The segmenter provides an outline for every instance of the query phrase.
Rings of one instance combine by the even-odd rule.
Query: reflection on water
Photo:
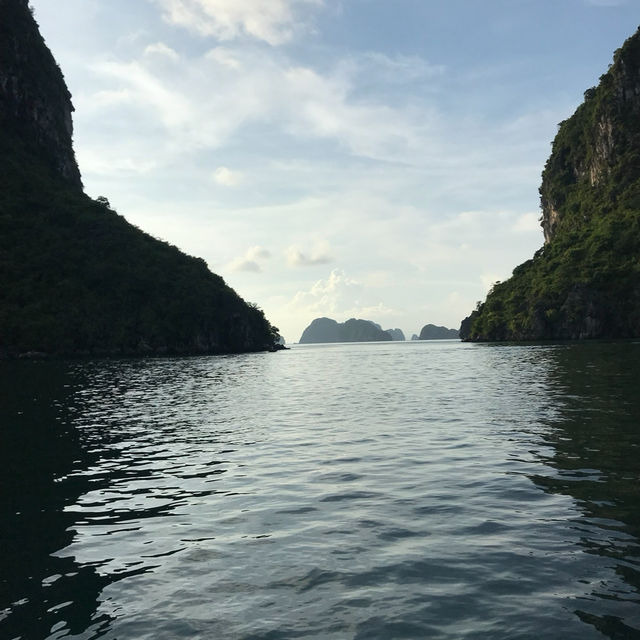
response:
[[[69,400],[84,382],[68,374],[67,366],[50,363],[2,363],[0,370],[0,550],[0,635],[4,638],[21,637],[27,639],[58,637],[60,632],[79,634],[88,629],[98,630],[108,628],[109,618],[97,612],[99,596],[108,580],[97,573],[94,565],[76,563],[72,557],[59,557],[55,554],[73,541],[75,518],[64,510],[88,490],[89,482],[81,476],[91,456],[80,444],[79,435],[68,414]],[[63,492],[59,486],[72,473],[76,474],[74,482],[65,482]],[[60,625],[61,615],[66,622]]]
[[[552,454],[544,459],[545,464],[555,469],[557,473],[532,476],[534,482],[549,492],[569,495],[575,498],[584,515],[574,525],[580,532],[580,545],[585,552],[610,558],[615,571],[609,580],[590,585],[590,593],[575,611],[581,618],[611,638],[635,638],[640,634],[640,482],[640,345],[623,342],[565,346],[554,351],[551,383],[561,399],[561,411],[545,438],[552,447]],[[625,624],[623,617],[634,625]]]
[[[639,345],[631,343],[523,346],[470,345],[447,342],[303,347],[282,353],[210,358],[52,363],[21,362],[0,364],[0,638],[116,638],[123,640],[186,638],[280,639],[297,638],[480,638],[623,639],[640,637],[640,456]]]

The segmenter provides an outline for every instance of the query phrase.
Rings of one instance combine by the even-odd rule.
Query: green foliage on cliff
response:
[[[94,201],[83,193],[71,143],[71,102],[62,75],[40,35],[25,0],[0,0],[0,356],[33,351],[62,354],[222,353],[271,349],[278,336],[260,309],[243,301],[220,277],[208,271],[205,261],[182,254],[177,248],[143,233],[111,209],[105,197]]]
[[[0,352],[17,353],[30,350],[69,354],[229,352],[264,349],[273,344],[272,330],[260,309],[246,304],[220,277],[209,272],[203,260],[186,256],[175,247],[155,239],[137,229],[103,203],[93,201],[81,192],[61,183],[49,168],[24,150],[19,141],[0,133],[0,153],[3,159],[0,174]]]
[[[545,168],[540,190],[546,243],[532,259],[515,268],[510,279],[494,286],[483,303],[461,324],[461,338],[471,340],[526,340],[640,336],[640,30],[615,53],[614,62],[597,87],[585,91],[585,101],[568,120],[561,123]]]

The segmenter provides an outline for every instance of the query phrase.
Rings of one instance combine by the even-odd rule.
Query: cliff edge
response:
[[[494,286],[485,299],[461,324],[460,335],[463,340],[482,341],[608,338],[640,337],[640,33],[639,29],[614,55],[613,63],[597,85],[585,92],[585,99],[572,116],[561,123],[543,172],[540,190],[544,245],[531,259],[515,268],[510,279]]]
[[[72,145],[73,126],[72,121],[73,104],[61,71],[39,33],[37,25],[26,0],[0,0],[0,120],[0,126],[20,139],[26,148],[42,157],[56,175],[70,185],[81,188],[82,184]]]
[[[35,352],[62,355],[156,354],[163,353],[222,353],[271,349],[277,338],[277,329],[271,326],[257,306],[246,304],[220,277],[210,272],[203,260],[187,256],[172,245],[157,240],[134,227],[112,209],[105,198],[94,201],[84,194],[72,146],[72,101],[61,72],[41,36],[26,0],[0,0],[0,357]]]

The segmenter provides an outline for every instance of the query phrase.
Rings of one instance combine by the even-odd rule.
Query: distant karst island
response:
[[[438,326],[431,324],[426,324],[421,330],[420,335],[415,339],[424,340],[456,339],[459,337],[459,333],[457,329],[452,329],[442,326]]]
[[[300,344],[311,343],[360,342],[385,341],[406,341],[405,334],[399,328],[383,330],[381,325],[372,321],[352,318],[340,324],[336,320],[324,317],[314,319],[304,331],[300,339]],[[458,330],[427,324],[422,329],[419,336],[413,335],[411,340],[432,340],[458,338]]]
[[[41,35],[26,0],[0,0],[0,277],[2,302],[0,308],[0,358],[33,352],[61,355],[89,355],[185,353],[224,353],[275,349],[279,334],[256,305],[246,303],[221,277],[210,272],[202,259],[191,257],[137,229],[114,211],[105,197],[93,200],[85,195],[72,144],[72,102],[61,72]]]
[[[325,317],[315,318],[304,331],[299,341],[301,344],[318,343],[355,342],[392,341],[393,339],[391,334],[381,329],[379,325],[371,321],[352,318],[343,323],[339,323],[335,320]]]
[[[405,341],[406,339],[404,333],[401,329],[397,328],[392,328],[394,329],[389,329],[385,330],[391,337],[393,341]],[[376,326],[380,327],[380,325]]]
[[[583,102],[569,119],[561,122],[542,176],[540,191],[544,245],[531,259],[516,267],[508,280],[495,283],[485,300],[461,323],[460,334],[463,340],[476,341],[612,338],[640,337],[640,28],[614,55],[612,64],[597,86],[586,90]]]

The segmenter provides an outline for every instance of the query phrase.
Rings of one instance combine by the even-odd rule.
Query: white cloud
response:
[[[250,248],[247,252],[247,256],[252,259],[267,259],[271,257],[271,252],[265,248],[258,246]]]
[[[431,64],[423,58],[415,55],[408,56],[399,54],[389,55],[378,52],[371,51],[357,55],[353,55],[343,60],[340,67],[343,73],[350,75],[359,75],[376,78],[375,85],[385,84],[396,85],[405,85],[417,82],[422,87],[422,81],[444,75],[446,68],[442,65]]]
[[[420,135],[421,125],[410,112],[388,106],[378,101],[357,101],[350,98],[354,88],[353,80],[338,74],[323,74],[306,67],[297,66],[285,69],[281,76],[280,90],[286,99],[287,127],[293,135],[304,137],[330,138],[338,141],[354,154],[374,158],[401,158]]]
[[[248,249],[244,255],[233,260],[229,266],[230,271],[241,271],[258,273],[263,271],[260,261],[271,258],[271,253],[265,248],[259,246],[255,246]]]
[[[343,270],[334,269],[326,280],[319,280],[306,291],[299,291],[290,302],[279,303],[281,317],[285,322],[281,323],[286,329],[287,333],[295,339],[315,317],[330,317],[342,323],[350,318],[364,319],[387,325],[398,324],[397,320],[403,316],[401,312],[380,301],[373,302],[372,297],[376,295],[376,291],[370,291],[359,281],[347,276]]]
[[[294,267],[301,267],[321,265],[329,263],[334,260],[327,242],[317,244],[309,253],[303,253],[297,246],[293,245],[288,248],[286,252],[288,265]]]
[[[90,173],[94,175],[106,175],[114,177],[121,177],[127,175],[148,175],[158,168],[158,163],[141,150],[129,147],[125,144],[116,144],[109,150],[99,150],[91,148],[81,148],[76,154],[79,165],[84,173]]]
[[[241,184],[244,178],[243,172],[235,171],[223,166],[219,166],[212,174],[213,180],[218,184],[223,186],[232,187]]]
[[[385,304],[381,302],[374,305],[370,305],[358,306],[344,312],[343,311],[343,316],[356,317],[363,319],[376,321],[380,318],[385,318],[398,317],[402,314],[397,310],[389,307]]]
[[[482,273],[480,276],[480,280],[484,288],[488,291],[497,283],[501,282],[500,276],[495,273]]]
[[[333,269],[327,280],[319,280],[307,291],[299,291],[294,297],[289,306],[301,310],[320,315],[340,313],[359,305],[359,299],[364,287],[361,283],[347,276],[342,270]]]
[[[380,318],[398,317],[401,313],[380,301],[372,302],[371,299],[375,292],[371,292],[359,281],[347,276],[343,270],[334,268],[326,280],[318,280],[308,291],[299,291],[289,303],[284,306],[288,312],[293,313],[298,317],[305,318],[309,321],[315,317],[328,316],[340,321],[355,317],[376,321]]]
[[[203,36],[211,36],[223,41],[227,41],[246,36],[266,42],[271,45],[279,45],[292,39],[295,34],[304,28],[304,24],[299,17],[299,9],[312,5],[320,5],[322,0],[154,0],[163,10],[163,17],[167,22],[184,27]]]
[[[529,213],[525,213],[520,215],[513,226],[513,230],[517,232],[522,232],[526,233],[531,232],[540,232],[540,220],[539,222],[540,212]]]
[[[263,272],[261,266],[255,261],[243,259],[238,259],[231,264],[229,268],[233,271],[259,272]]]
[[[223,67],[227,67],[234,70],[241,69],[243,65],[239,57],[237,57],[231,49],[220,46],[208,51],[205,55],[205,59],[209,60]]]
[[[100,104],[91,104],[93,97],[82,99],[83,106],[95,110],[106,105],[111,106],[131,106],[139,111],[146,112],[147,120],[156,113],[165,129],[178,130],[189,126],[194,120],[196,106],[186,92],[178,90],[165,80],[166,68],[161,66],[162,72],[156,72],[147,57],[140,60],[124,63],[112,60],[98,63],[93,70],[116,83],[116,89],[102,91],[98,94],[109,98]]]
[[[406,161],[428,147],[436,151],[427,133],[438,125],[423,114],[407,107],[386,105],[383,97],[356,98],[358,83],[371,80],[370,74],[344,73],[339,64],[323,72],[298,64],[293,64],[275,52],[258,51],[249,47],[217,47],[197,57],[188,57],[161,43],[155,43],[146,47],[140,57],[126,61],[110,58],[92,64],[91,71],[100,82],[98,91],[76,95],[76,108],[85,118],[92,117],[117,128],[121,137],[139,141],[140,145],[156,145],[148,152],[160,163],[158,148],[170,149],[172,157],[200,149],[219,148],[249,127],[267,126],[271,134],[309,144],[319,140],[328,140],[338,144],[339,152],[387,161]],[[220,175],[222,182],[227,184],[230,174]]]
[[[151,44],[145,47],[144,52],[144,56],[157,56],[174,61],[178,61],[179,57],[178,53],[173,49],[165,44],[161,42],[156,42],[158,43]]]

